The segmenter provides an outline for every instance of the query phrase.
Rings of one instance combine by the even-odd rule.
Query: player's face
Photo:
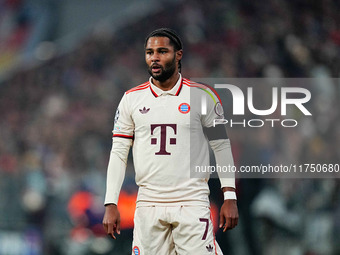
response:
[[[156,80],[163,82],[170,78],[176,71],[176,69],[178,73],[178,62],[181,57],[181,52],[178,54],[179,51],[175,52],[174,47],[170,43],[170,39],[166,37],[150,37],[147,42],[145,50],[145,57],[148,68],[149,74]]]

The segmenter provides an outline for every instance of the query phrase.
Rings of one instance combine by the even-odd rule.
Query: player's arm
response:
[[[117,207],[119,195],[125,175],[126,167],[126,162],[130,145],[128,145],[128,141],[114,141],[120,138],[113,138],[113,144],[110,156],[107,172],[106,190],[105,203],[105,213],[103,219],[103,225],[106,233],[116,239],[115,232],[120,234],[120,215]],[[126,152],[120,154],[126,154],[126,159],[121,159],[115,152],[115,142],[118,143],[125,142],[125,148]]]
[[[121,101],[117,110],[115,118],[115,123],[113,131],[112,146],[107,172],[105,203],[105,212],[103,220],[103,225],[106,233],[116,239],[115,232],[120,234],[120,215],[117,206],[119,195],[125,176],[126,167],[129,150],[132,144],[134,125],[128,110],[127,100],[125,96],[124,96]]]
[[[229,229],[231,229],[237,226],[239,217],[238,212],[236,196],[236,192],[235,177],[234,173],[228,173],[227,176],[223,176],[224,173],[219,173],[220,180],[222,189],[224,196],[224,202],[220,210],[220,216],[219,227],[222,228],[223,226],[223,232]],[[215,144],[212,147],[215,155],[216,163],[223,166],[227,166],[229,169],[234,166],[234,163],[229,138],[221,141],[211,141],[210,144]]]
[[[237,200],[235,199],[225,199],[220,211],[220,218],[219,227],[222,228],[223,226],[223,232],[224,232],[229,229],[231,229],[237,226],[238,222],[239,214],[238,216]],[[224,187],[222,189],[224,193],[229,192],[236,193],[236,192],[235,188],[229,187]]]
[[[239,219],[237,204],[236,195],[235,178],[233,173],[219,173],[219,178],[221,183],[221,187],[224,194],[224,202],[221,208],[220,213],[220,217],[219,228],[223,227],[223,231],[234,228],[238,223],[238,217]],[[215,156],[216,164],[230,168],[234,166],[231,148],[229,139],[225,139],[221,138],[223,139],[211,140],[209,142],[210,144]],[[226,174],[226,176],[222,175]]]
[[[210,91],[211,97],[207,97],[207,114],[202,117],[202,123],[204,127],[204,131],[209,141],[209,143],[214,153],[217,165],[231,169],[234,165],[230,142],[228,137],[226,128],[224,124],[217,124],[222,122],[215,121],[224,118],[222,105],[217,94]],[[219,228],[223,227],[223,231],[234,228],[238,223],[238,212],[236,196],[235,176],[233,172],[225,173],[218,172],[221,184],[221,188],[224,194],[224,202],[220,211],[220,217]]]

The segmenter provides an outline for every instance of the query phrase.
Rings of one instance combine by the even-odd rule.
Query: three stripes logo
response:
[[[181,113],[186,114],[190,112],[190,105],[187,103],[183,103],[179,105],[178,109]]]
[[[146,107],[143,107],[143,109],[139,109],[139,111],[143,114],[149,113],[147,112],[151,109],[150,108],[146,109]]]
[[[213,250],[213,245],[212,247],[210,243],[208,247],[207,245],[206,248],[208,252],[212,252]]]

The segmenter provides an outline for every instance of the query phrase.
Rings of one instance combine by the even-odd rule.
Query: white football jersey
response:
[[[214,119],[221,117],[221,108],[216,108],[220,102],[218,95],[205,85],[195,83],[181,77],[170,91],[164,91],[154,85],[151,79],[147,82],[125,92],[116,112],[115,123],[113,131],[113,147],[112,151],[121,157],[121,149],[124,144],[121,140],[132,139],[133,160],[136,175],[135,180],[139,187],[137,205],[173,203],[187,205],[196,204],[209,205],[209,188],[207,182],[210,176],[205,173],[198,178],[194,177],[189,173],[197,166],[209,166],[209,155],[208,142],[203,132],[203,127],[212,127]],[[206,100],[206,114],[202,114],[201,99]]]

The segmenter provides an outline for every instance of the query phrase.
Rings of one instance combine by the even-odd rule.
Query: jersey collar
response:
[[[175,85],[171,90],[165,91],[159,88],[155,85],[152,82],[152,77],[149,78],[150,88],[151,91],[154,96],[157,97],[164,95],[169,95],[178,96],[182,88],[183,84],[183,80],[181,75],[179,72],[179,78]]]

